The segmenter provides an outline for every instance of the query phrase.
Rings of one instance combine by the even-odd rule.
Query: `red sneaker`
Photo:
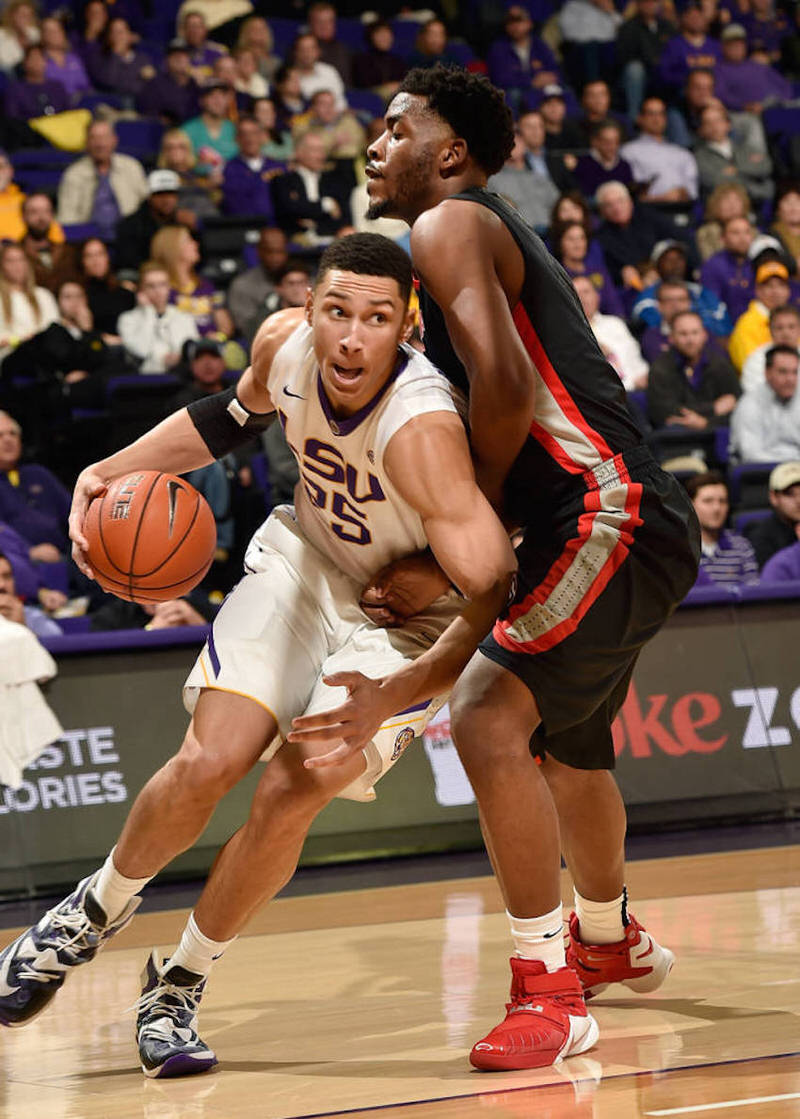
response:
[[[566,953],[567,964],[577,973],[587,999],[602,992],[609,984],[618,982],[638,993],[653,992],[663,983],[674,963],[674,953],[658,944],[630,913],[625,938],[619,942],[597,945],[583,943],[580,938],[578,916],[573,912],[569,920],[569,940]]]
[[[485,1070],[509,1070],[535,1068],[560,1063],[563,1058],[584,1052],[594,1045],[599,1033],[597,1023],[587,1011],[580,984],[573,970],[567,966],[549,974],[542,962],[512,957],[510,961],[512,972],[511,1001],[506,1005],[507,1017],[471,1049],[470,1060],[474,1067]]]

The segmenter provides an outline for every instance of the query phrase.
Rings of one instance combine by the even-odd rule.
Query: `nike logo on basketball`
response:
[[[169,508],[168,537],[171,538],[173,530],[176,511],[177,499],[177,494],[182,487],[177,482],[170,480],[167,484]]]
[[[283,393],[290,397],[302,400],[305,400],[305,397],[299,394],[292,392],[287,386],[283,386]]]

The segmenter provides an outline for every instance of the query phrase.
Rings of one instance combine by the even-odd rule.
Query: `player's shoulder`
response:
[[[445,199],[435,206],[421,214],[414,223],[411,233],[411,243],[412,253],[427,249],[433,251],[438,246],[440,250],[443,240],[456,245],[464,239],[465,235],[488,237],[495,228],[502,223],[500,218],[489,208],[472,199],[454,197]]]
[[[298,341],[310,331],[305,321],[305,313],[303,308],[286,308],[271,315],[261,324],[255,336],[252,346],[252,360],[261,363],[270,362],[288,339],[297,333]]]

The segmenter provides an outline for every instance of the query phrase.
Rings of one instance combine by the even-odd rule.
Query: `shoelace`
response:
[[[178,1014],[188,1014],[191,1020],[198,1012],[202,993],[203,981],[189,987],[179,986],[171,983],[162,977],[153,989],[142,994],[130,1009],[139,1014],[157,1009],[163,1011],[165,1017],[173,1018]],[[178,1005],[170,1004],[167,1000],[171,998],[176,1001]]]
[[[86,914],[78,909],[63,912],[55,908],[47,912],[43,922],[52,927],[40,942],[40,952],[44,952],[49,948],[56,953],[64,952],[74,961],[82,952],[96,948],[100,939],[94,927]],[[58,977],[69,964],[63,964],[57,957],[58,967],[48,969],[37,965],[38,958],[23,961],[18,972],[18,978],[39,982],[49,982]],[[66,940],[55,939],[54,934],[60,930],[73,933]]]

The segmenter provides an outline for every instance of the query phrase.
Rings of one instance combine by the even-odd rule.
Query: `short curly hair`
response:
[[[456,135],[466,141],[470,156],[488,176],[500,170],[510,155],[514,144],[513,117],[501,90],[492,85],[486,77],[458,68],[438,64],[430,68],[414,68],[407,73],[396,92],[427,97],[429,108],[450,125]]]

